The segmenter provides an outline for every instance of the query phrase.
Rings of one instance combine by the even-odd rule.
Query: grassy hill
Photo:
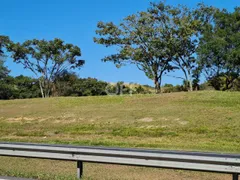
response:
[[[232,92],[203,91],[199,92],[186,93],[188,92],[157,95],[114,96],[98,97],[83,97],[77,98],[73,97],[42,99],[30,99],[22,100],[0,101],[0,141],[16,141],[54,143],[67,144],[90,145],[116,146],[125,147],[137,147],[167,149],[196,150],[201,151],[233,152],[240,153],[240,93]],[[3,166],[0,166],[0,174],[11,174],[18,171],[10,172],[5,170]],[[11,164],[12,160],[8,158],[3,160]]]

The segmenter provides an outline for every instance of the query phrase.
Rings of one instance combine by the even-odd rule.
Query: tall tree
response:
[[[184,7],[181,9],[177,9],[178,13],[173,17],[174,24],[175,24],[173,32],[174,37],[175,36],[173,45],[171,46],[174,46],[176,54],[174,61],[174,62],[179,68],[183,72],[185,81],[186,81],[188,86],[187,87],[189,91],[193,91],[193,80],[194,72],[197,68],[196,57],[196,51],[198,44],[198,38],[200,27],[201,24],[199,20],[195,19],[193,15],[193,12],[188,9]]]
[[[0,35],[0,79],[2,82],[3,84],[3,79],[4,81],[5,77],[6,79],[10,71],[4,64],[5,60],[4,62],[4,58],[7,56],[4,54],[4,48],[6,48],[6,47],[10,41],[8,37],[6,36]]]
[[[14,87],[13,83],[13,79],[15,79],[9,76],[9,72],[10,72],[6,66],[4,66],[4,62],[3,59],[0,58],[0,99],[8,99],[13,98],[13,92],[14,90],[13,85]]]
[[[191,10],[183,6],[178,6],[176,7],[167,5],[162,2],[157,3],[151,3],[151,5],[147,12],[142,12],[129,16],[123,20],[123,23],[116,25],[111,22],[109,23],[98,22],[98,29],[96,32],[100,37],[94,39],[96,43],[102,44],[106,46],[118,46],[118,53],[108,56],[103,59],[105,61],[112,61],[117,64],[132,63],[137,65],[149,78],[154,80],[155,88],[159,91],[163,74],[175,69],[180,69],[184,73],[184,77],[179,77],[189,83],[189,90],[193,91],[192,81],[193,73],[197,65],[195,57],[195,54],[198,43],[197,38],[200,32],[201,22],[196,16],[195,10]]]
[[[198,51],[199,59],[199,63],[203,68],[205,72],[208,79],[213,81],[216,85],[216,89],[220,89],[216,82],[217,78],[220,81],[221,77],[225,79],[225,87],[222,89],[226,90],[231,89],[235,80],[240,77],[240,45],[239,41],[240,37],[240,7],[237,7],[234,12],[229,12],[226,10],[219,10],[215,12],[211,23],[205,25],[200,44]]]
[[[5,50],[8,46],[10,42],[9,38],[6,36],[0,35],[0,78],[1,78],[9,73],[9,71],[4,65],[4,60],[6,56],[4,53],[4,48]]]
[[[201,27],[201,22],[199,18],[197,18],[196,10],[191,10],[184,6],[180,5],[176,7],[172,6],[168,6],[164,5],[161,1],[160,3],[153,3],[150,12],[158,24],[163,24],[164,28],[166,29],[167,35],[171,37],[171,40],[168,45],[171,50],[172,55],[174,55],[172,59],[172,63],[179,69],[184,73],[184,77],[176,77],[183,79],[188,85],[189,92],[193,90],[192,80],[194,71],[197,67],[196,59],[195,56],[196,50],[198,43],[198,38]],[[168,21],[167,21],[162,17],[168,17]]]
[[[57,38],[51,41],[32,39],[34,40],[29,40],[22,43],[12,43],[9,49],[12,53],[12,57],[14,60],[14,62],[22,64],[25,68],[31,70],[38,79],[41,92],[43,98],[45,97],[49,97],[54,82],[54,78],[58,74],[62,72],[63,70],[79,68],[84,64],[84,60],[78,60],[78,58],[81,54],[80,48],[71,44],[65,44],[63,40]]]
[[[0,99],[8,99],[13,98],[13,90],[14,92],[13,84],[14,78],[9,76],[9,73],[10,71],[4,64],[5,61],[4,60],[6,56],[4,53],[5,50],[7,49],[10,42],[9,38],[6,36],[0,35]]]
[[[162,77],[164,73],[169,71],[175,68],[169,63],[172,59],[171,48],[169,45],[172,39],[168,32],[167,26],[170,26],[170,20],[168,14],[163,14],[159,17],[159,21],[156,21],[150,10],[146,12],[141,12],[129,16],[124,19],[123,22],[118,25],[116,25],[112,22],[105,23],[101,22],[98,23],[96,33],[99,37],[94,38],[94,41],[99,44],[105,45],[107,47],[112,46],[117,47],[118,51],[116,54],[109,55],[102,60],[105,61],[110,61],[115,63],[119,67],[122,65],[131,64],[135,64],[139,69],[145,73],[148,78],[153,80],[155,85],[156,92],[159,93],[160,92]],[[167,10],[165,10],[169,12],[170,7],[162,4]]]

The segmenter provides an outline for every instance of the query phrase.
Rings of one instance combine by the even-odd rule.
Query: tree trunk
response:
[[[227,76],[226,79],[226,88],[225,86],[226,90],[227,90],[231,89],[229,88],[230,82]]]
[[[161,93],[161,85],[159,81],[159,78],[157,77],[156,76],[154,80],[155,88],[155,93],[157,94]]]
[[[158,84],[159,88],[159,93],[163,92],[162,91],[161,87],[162,81],[162,72],[158,80],[158,82],[159,86]]]
[[[192,75],[189,69],[188,71],[188,75],[189,87],[189,91],[192,92],[193,90],[193,84],[192,79]]]
[[[188,91],[192,92],[193,90],[193,84],[192,79],[191,75],[192,77],[190,70],[186,70],[182,68],[182,69],[184,73],[187,86]]]
[[[193,80],[189,79],[189,91],[192,92],[193,90],[193,86],[192,81]]]
[[[42,97],[43,98],[45,98],[42,85],[40,78],[39,81],[39,85]]]
[[[45,97],[48,98],[50,97],[50,89],[49,82],[46,82],[48,83],[44,83],[46,84],[45,93]]]

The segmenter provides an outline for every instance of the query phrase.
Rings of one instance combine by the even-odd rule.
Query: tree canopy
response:
[[[240,13],[240,8],[235,8],[235,12],[229,12],[226,10],[218,10],[214,15],[212,19],[211,23],[206,24],[204,29],[198,51],[199,64],[201,65],[208,79],[212,81],[216,89],[220,89],[221,87],[219,82],[221,78],[225,78],[225,85],[223,88],[225,90],[232,88],[234,82],[240,75]]]
[[[197,40],[201,25],[201,21],[195,17],[195,11],[189,9],[183,6],[179,6],[177,7],[166,5],[162,2],[158,3],[152,3],[149,9],[145,12],[141,12],[129,16],[124,19],[123,22],[117,25],[112,22],[105,23],[101,22],[98,23],[96,33],[98,37],[93,39],[96,43],[104,45],[107,47],[112,46],[118,46],[118,53],[110,55],[104,58],[103,61],[111,61],[118,65],[129,63],[136,64],[139,69],[145,72],[146,76],[154,81],[156,90],[159,92],[163,74],[176,69],[182,70],[184,74],[184,79],[189,82],[190,89],[192,92],[192,80],[193,72],[197,65],[194,55],[196,51],[198,41]]]
[[[145,73],[148,78],[153,80],[155,85],[156,91],[159,92],[161,84],[162,76],[164,72],[172,70],[173,68],[170,64],[172,57],[170,44],[172,40],[165,25],[161,23],[156,23],[155,18],[150,12],[150,10],[147,12],[141,12],[129,16],[124,19],[123,22],[118,25],[116,25],[112,22],[105,23],[101,22],[98,23],[96,32],[99,36],[93,39],[96,43],[105,45],[106,47],[113,46],[118,46],[118,53],[110,55],[104,58],[103,61],[110,61],[114,62],[117,66],[122,65],[129,63],[134,64],[141,70]],[[168,16],[162,15],[161,17],[161,21],[165,22],[169,25],[169,21]]]
[[[84,64],[85,60],[79,60],[78,58],[81,54],[80,48],[71,44],[65,44],[63,40],[57,38],[49,41],[45,40],[39,40],[35,39],[26,41],[22,43],[12,43],[9,49],[12,53],[12,57],[14,60],[14,62],[22,64],[25,68],[31,70],[39,81],[40,90],[41,90],[42,97],[49,97],[51,90],[53,81],[55,76],[56,76],[64,70],[71,69],[80,68]]]

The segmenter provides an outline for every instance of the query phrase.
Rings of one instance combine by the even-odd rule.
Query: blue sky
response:
[[[79,46],[82,52],[82,59],[86,60],[85,66],[79,71],[76,73],[81,77],[92,77],[111,82],[123,81],[128,82],[135,82],[143,84],[154,84],[145,75],[134,66],[127,66],[117,69],[113,63],[105,63],[101,61],[103,57],[114,52],[114,49],[108,49],[100,45],[94,44],[93,39],[95,35],[96,26],[98,21],[109,21],[118,22],[126,16],[135,12],[148,9],[150,0],[1,0],[1,5],[0,18],[1,22],[0,27],[0,34],[7,35],[14,41],[22,42],[26,40],[35,38],[40,39],[45,39],[49,40],[57,37],[62,39],[68,43],[72,43]],[[175,0],[166,0],[167,4],[175,5],[180,3],[188,6],[189,7],[195,7],[197,3],[202,2],[209,5],[213,5],[220,8],[225,8],[231,11],[235,7],[240,5],[240,0],[206,0],[202,1],[196,0],[183,0],[179,1]],[[11,59],[7,59],[6,64],[11,71],[11,74],[15,76],[22,74],[32,76],[31,72],[23,69],[21,65],[18,65],[12,62]],[[163,80],[164,83],[180,84],[181,80],[168,77],[164,77]],[[177,74],[182,75],[178,71]],[[156,0],[152,2],[157,2]]]

